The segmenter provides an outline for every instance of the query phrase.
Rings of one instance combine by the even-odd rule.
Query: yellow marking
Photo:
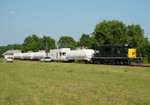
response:
[[[128,49],[128,58],[136,58],[136,49]]]

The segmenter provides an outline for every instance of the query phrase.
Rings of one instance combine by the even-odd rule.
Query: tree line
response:
[[[144,35],[144,29],[142,29],[140,25],[134,25],[134,24],[126,26],[124,23],[117,20],[108,21],[104,20],[96,25],[94,31],[90,35],[88,34],[82,34],[82,35],[79,40],[80,41],[76,41],[70,36],[61,36],[57,43],[53,38],[44,35],[43,38],[40,38],[33,34],[31,37],[31,35],[25,38],[23,44],[17,44],[5,46],[0,46],[0,55],[4,52],[10,49],[19,49],[23,51],[21,52],[33,51],[35,52],[39,50],[46,50],[58,48],[69,48],[74,49],[79,46],[84,47],[91,49],[94,49],[95,46],[100,45],[111,44],[115,44],[130,43],[136,48],[141,51],[143,57],[145,62],[148,62],[148,59],[150,59],[150,43],[146,37]],[[57,44],[57,48],[56,46]]]

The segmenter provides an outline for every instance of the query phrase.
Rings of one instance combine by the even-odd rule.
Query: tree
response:
[[[23,52],[32,51],[38,51],[39,49],[40,44],[40,40],[37,36],[33,34],[34,35],[26,37],[24,41],[22,50]]]
[[[45,36],[42,37],[44,38],[40,38],[33,34],[32,36],[29,36],[25,38],[22,49],[23,52],[32,51],[36,52],[40,50],[48,50],[56,48],[55,44],[55,40],[49,37]]]
[[[58,42],[59,49],[60,48],[68,48],[75,49],[76,47],[76,41],[71,37],[67,36],[64,36],[60,37],[60,38]]]
[[[55,40],[48,36],[45,36],[45,34],[41,40],[41,48],[40,49],[50,50],[51,49],[55,49],[56,48],[55,41]]]
[[[89,36],[91,35],[83,34],[82,35],[78,42],[77,41],[77,46],[79,46],[86,47],[91,49],[92,47],[93,49],[95,45],[98,45],[96,40],[92,37]]]
[[[2,57],[2,54],[8,50],[21,50],[22,46],[21,44],[11,44],[13,45],[10,44],[6,46],[0,46],[0,57]]]
[[[32,36],[29,36],[25,38],[22,49],[23,52],[32,51],[36,52],[37,51],[40,49],[40,45],[41,45],[40,41],[40,37],[39,39],[36,35],[33,34]]]
[[[7,46],[0,46],[0,57],[2,57],[2,54],[7,51]]]
[[[128,41],[129,42],[136,47],[139,47],[141,43],[142,40],[142,43],[144,39],[145,40],[144,34],[144,30],[139,26],[141,25],[137,25],[131,24],[133,25],[128,25],[127,29]]]
[[[31,48],[32,36],[27,36],[29,37],[26,37],[23,44],[22,49],[23,52],[31,51]]]
[[[122,22],[116,21],[118,20],[108,21],[108,22],[104,20],[104,21],[96,25],[94,32],[92,34],[95,39],[96,39],[99,44],[99,45],[108,44],[117,44],[126,42],[127,33],[126,29],[126,25]]]

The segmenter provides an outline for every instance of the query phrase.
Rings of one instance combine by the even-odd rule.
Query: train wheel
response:
[[[95,64],[96,64],[96,61],[95,60],[91,61]]]
[[[124,66],[125,65],[129,65],[128,62],[128,60],[124,60],[126,61],[123,61]]]

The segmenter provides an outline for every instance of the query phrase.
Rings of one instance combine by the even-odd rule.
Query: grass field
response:
[[[47,63],[36,61],[18,61],[16,60],[12,63],[6,63],[4,59],[0,59],[0,104],[3,105],[78,105],[76,104],[85,105],[100,105],[104,104],[109,105],[150,105],[150,68],[138,67],[127,66],[109,65],[97,65],[89,64],[67,63],[59,63],[55,62]]]

